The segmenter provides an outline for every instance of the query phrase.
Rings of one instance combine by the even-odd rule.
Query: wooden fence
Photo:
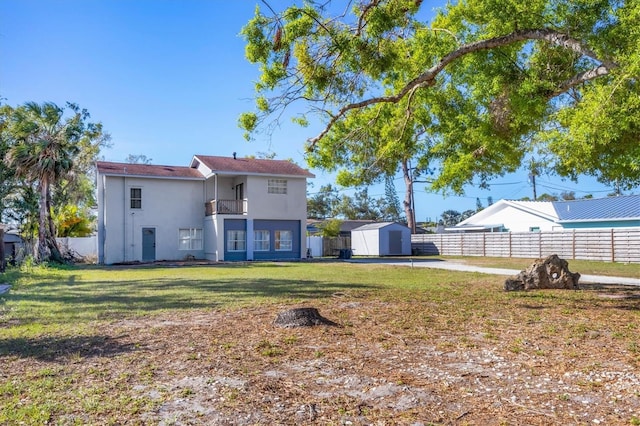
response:
[[[323,238],[323,256],[338,256],[339,251],[342,249],[351,249],[351,237],[333,237],[331,238]]]
[[[628,229],[580,230],[516,233],[503,232],[495,233],[412,234],[412,251],[417,254],[530,258],[539,258],[554,254],[566,259],[606,261],[615,262],[640,262],[640,229]]]

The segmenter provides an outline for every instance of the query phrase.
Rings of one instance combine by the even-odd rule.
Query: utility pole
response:
[[[535,180],[538,173],[538,164],[536,163],[534,158],[531,158],[530,165],[529,181],[532,185],[533,191],[533,200],[536,201],[537,199],[536,186],[536,182]]]
[[[536,175],[535,173],[530,173],[529,176],[529,180],[532,185],[533,191],[533,200],[536,201],[537,199],[536,187],[536,183],[535,179]]]

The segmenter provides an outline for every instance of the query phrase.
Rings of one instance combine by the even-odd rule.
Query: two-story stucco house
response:
[[[306,257],[306,180],[315,175],[289,161],[260,159],[239,158],[229,157],[195,155],[189,167],[102,162],[97,163],[98,235],[98,257],[100,263],[107,264],[138,261],[175,260],[191,258],[219,261],[298,259]]]

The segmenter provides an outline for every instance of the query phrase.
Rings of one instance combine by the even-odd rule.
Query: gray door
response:
[[[155,261],[156,257],[156,253],[155,249],[156,245],[155,232],[155,228],[142,228],[142,261]]]
[[[402,251],[402,231],[389,231],[389,255],[399,255],[403,254]]]

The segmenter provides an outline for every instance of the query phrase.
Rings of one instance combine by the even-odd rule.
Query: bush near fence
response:
[[[602,229],[515,233],[506,232],[494,233],[412,234],[412,251],[417,254],[434,255],[481,256],[494,257],[539,258],[554,254],[566,259],[640,263],[640,229],[626,228],[622,229]]]

